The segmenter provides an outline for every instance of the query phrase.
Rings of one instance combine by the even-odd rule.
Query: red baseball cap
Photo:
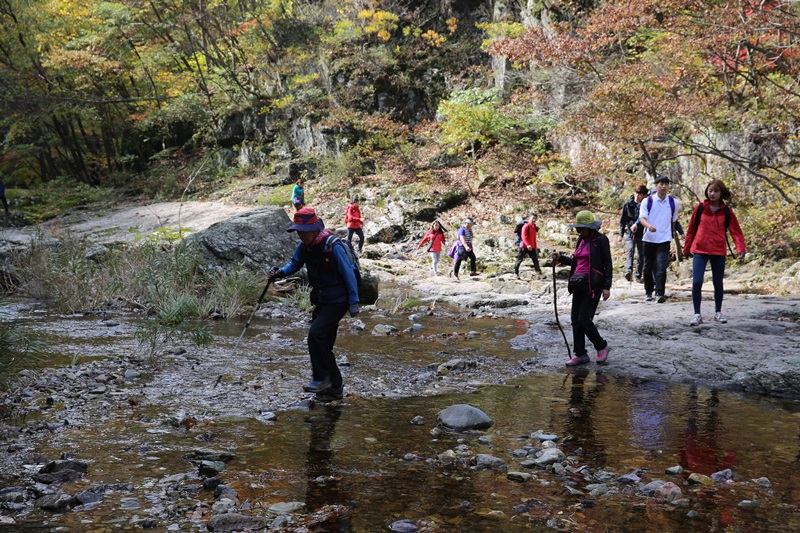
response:
[[[307,232],[311,232],[324,229],[324,224],[322,219],[318,218],[314,210],[308,207],[304,207],[295,212],[292,226],[286,231],[289,232],[298,231]]]

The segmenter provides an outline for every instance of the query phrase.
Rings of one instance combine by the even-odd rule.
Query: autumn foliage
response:
[[[492,52],[508,57],[521,67],[568,71],[584,86],[583,98],[563,109],[563,127],[638,159],[653,174],[676,157],[722,157],[762,179],[787,200],[795,202],[798,173],[769,161],[755,161],[740,153],[734,153],[715,145],[715,134],[735,131],[752,132],[758,143],[770,142],[785,152],[786,161],[791,159],[792,142],[797,139],[800,110],[800,91],[796,80],[800,79],[800,4],[788,1],[638,0],[613,0],[597,3],[596,7],[564,14],[549,32],[533,26],[520,36],[495,42]]]

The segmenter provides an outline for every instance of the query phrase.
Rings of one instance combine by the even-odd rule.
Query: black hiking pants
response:
[[[573,350],[575,356],[587,356],[586,339],[588,339],[597,351],[601,350],[607,346],[607,341],[603,339],[593,322],[593,318],[596,312],[603,291],[592,291],[588,290],[573,293],[572,298],[571,318],[573,337]]]
[[[542,275],[542,273],[539,262],[538,257],[538,249],[535,248],[531,250],[523,247],[519,249],[519,250],[514,268],[515,275],[519,276],[519,270],[522,263],[526,256],[530,258],[533,262],[534,268],[538,275]]]
[[[342,387],[342,377],[333,352],[333,348],[337,337],[339,322],[348,310],[348,303],[342,303],[317,304],[312,313],[312,321],[308,334],[308,346],[312,369],[312,380],[321,381],[329,377],[334,388]]]

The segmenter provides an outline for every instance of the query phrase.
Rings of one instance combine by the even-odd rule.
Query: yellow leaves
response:
[[[398,28],[399,17],[393,13],[379,10],[365,9],[358,13],[358,18],[363,20],[367,23],[363,30],[368,34],[374,34],[379,38],[385,41],[390,40],[391,32]]]
[[[310,83],[319,79],[319,73],[311,73],[306,75],[300,75],[292,77],[289,82],[289,88],[294,89],[303,85]]]
[[[449,34],[452,36],[455,32],[457,30],[458,24],[458,19],[456,18],[450,18],[446,20],[446,24],[448,29]]]
[[[420,36],[427,41],[430,46],[434,47],[438,47],[446,41],[445,37],[440,35],[436,32],[432,30],[428,30]]]

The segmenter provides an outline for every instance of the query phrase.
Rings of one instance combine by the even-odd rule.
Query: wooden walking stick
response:
[[[568,359],[572,358],[571,354],[571,350],[564,331],[561,325],[559,318],[557,307],[557,297],[556,274],[556,265],[554,260],[552,266],[553,292],[553,297],[555,316],[556,322],[558,327],[561,332],[563,338],[568,352]]]

